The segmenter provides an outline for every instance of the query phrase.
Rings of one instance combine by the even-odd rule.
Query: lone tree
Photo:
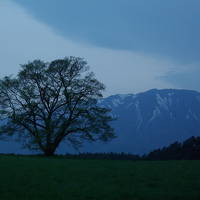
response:
[[[109,110],[98,105],[98,101],[102,96],[102,92],[105,88],[103,84],[99,82],[89,70],[87,63],[83,59],[75,57],[66,57],[68,58],[55,60],[49,63],[38,60],[23,65],[21,70],[16,77],[5,77],[0,80],[0,114],[3,119],[0,132],[8,134],[17,134],[25,141],[26,147],[33,149],[42,151],[46,156],[52,156],[61,142],[66,139],[75,147],[81,144],[84,140],[95,141],[100,140],[107,141],[115,137],[109,122],[113,120],[109,114]]]

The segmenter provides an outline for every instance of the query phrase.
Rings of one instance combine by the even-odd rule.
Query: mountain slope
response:
[[[82,152],[127,152],[140,154],[147,153],[153,150],[170,144],[176,141],[182,141],[192,136],[200,136],[200,93],[195,91],[185,90],[166,89],[162,90],[153,89],[146,92],[136,94],[118,95],[114,95],[103,99],[98,103],[102,106],[112,109],[112,116],[117,119],[111,123],[115,129],[117,138],[106,144],[100,143],[95,143],[91,144],[87,143],[79,150]],[[19,145],[15,143],[5,143],[1,142],[0,148],[0,152],[13,152],[22,153],[19,149]],[[66,144],[61,144],[57,152],[59,153],[74,152],[71,147],[66,147]]]
[[[104,99],[99,103],[103,106],[112,109],[112,115],[118,119],[112,124],[116,131],[118,138],[106,145],[100,146],[95,150],[120,152],[122,151],[134,153],[146,153],[156,148],[162,147],[170,144],[177,140],[182,141],[192,136],[196,136],[200,135],[200,93],[195,91],[167,89],[161,90],[154,89],[141,93],[135,95],[131,94],[127,95],[114,95]]]

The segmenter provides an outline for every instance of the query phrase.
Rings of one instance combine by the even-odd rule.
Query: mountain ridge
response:
[[[112,109],[112,115],[118,118],[117,122],[113,122],[113,126],[114,126],[118,136],[121,140],[125,140],[121,132],[126,132],[125,137],[130,138],[124,144],[124,148],[125,152],[138,153],[145,153],[152,150],[169,144],[177,140],[182,141],[192,136],[198,136],[200,133],[200,93],[192,90],[178,89],[152,89],[145,92],[134,94],[121,95],[119,94],[108,97],[101,102],[102,106]],[[133,141],[129,148],[125,144],[129,144],[129,140]],[[138,141],[135,144],[134,140]]]
[[[119,153],[121,152],[137,154],[144,154],[156,149],[166,146],[176,141],[181,142],[192,136],[200,136],[200,93],[192,90],[178,89],[152,89],[145,92],[134,94],[117,94],[104,98],[99,101],[100,106],[108,108],[112,110],[111,115],[116,119],[111,124],[115,130],[117,138],[110,142],[105,144],[101,142],[91,143],[86,142],[84,146],[78,151],[83,152],[114,152]],[[20,145],[15,142],[1,142],[0,149],[0,153],[25,153],[30,152],[26,150],[20,150]],[[57,153],[72,153],[76,152],[70,147],[63,143],[58,148]]]

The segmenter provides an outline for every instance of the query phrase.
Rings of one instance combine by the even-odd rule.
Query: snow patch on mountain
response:
[[[109,97],[103,99],[99,101],[99,104],[106,104],[106,107],[111,108],[115,108],[119,107],[124,104],[126,105],[126,109],[127,108],[133,105],[134,103],[134,101],[133,101],[136,97],[138,95],[132,94],[116,94],[118,95],[113,95]]]
[[[112,101],[112,105],[115,107],[120,106],[118,105],[123,104],[123,101],[121,99],[113,99]]]
[[[122,100],[127,99],[125,98],[132,96],[136,96],[132,94],[118,94],[117,96]]]
[[[156,106],[156,107],[153,111],[152,117],[150,118],[149,122],[150,122],[157,118],[161,113],[160,109]]]
[[[169,92],[167,95],[171,97],[172,96],[174,95],[174,92]]]
[[[169,109],[168,106],[168,98],[166,97],[162,98],[160,94],[156,94],[157,103],[161,106],[159,107],[165,108],[163,109],[168,110]]]

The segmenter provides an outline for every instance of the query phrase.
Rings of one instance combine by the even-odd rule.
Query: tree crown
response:
[[[40,60],[36,60],[27,64],[23,65],[21,70],[16,77],[4,77],[0,82],[0,113],[6,123],[2,123],[1,128],[1,132],[13,134],[18,133],[24,139],[30,148],[39,149],[45,152],[48,149],[56,149],[60,143],[65,139],[69,141],[75,146],[81,144],[84,139],[92,141],[101,140],[106,141],[114,137],[114,133],[109,123],[113,118],[108,114],[109,110],[98,105],[98,99],[102,97],[102,92],[106,87],[94,77],[94,73],[89,72],[89,67],[84,59],[73,57],[65,57],[67,58],[55,60],[49,63],[46,63]]]

